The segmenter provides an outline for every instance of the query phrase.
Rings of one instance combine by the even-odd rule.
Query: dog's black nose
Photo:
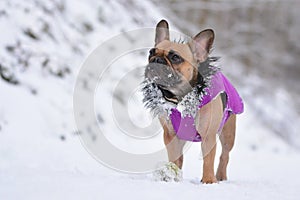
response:
[[[149,62],[152,63],[157,63],[167,65],[167,62],[164,58],[160,57],[156,57],[154,58]]]

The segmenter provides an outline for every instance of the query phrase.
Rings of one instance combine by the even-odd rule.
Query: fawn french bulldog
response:
[[[188,42],[176,42],[170,41],[168,22],[162,19],[156,26],[155,45],[149,52],[149,63],[146,67],[145,72],[145,80],[143,83],[144,102],[146,107],[151,109],[154,114],[158,116],[164,131],[164,142],[167,149],[169,161],[175,163],[181,170],[183,162],[183,148],[186,141],[201,142],[203,158],[203,168],[202,183],[215,183],[219,181],[227,180],[226,170],[229,159],[229,154],[233,147],[235,138],[236,122],[236,114],[243,113],[243,104],[242,100],[235,89],[228,80],[221,72],[219,68],[213,66],[212,63],[218,59],[215,57],[208,57],[212,47],[215,35],[213,30],[209,29],[202,31],[195,36]],[[216,149],[216,137],[218,133],[222,148],[219,165],[215,176],[214,168],[214,164]]]

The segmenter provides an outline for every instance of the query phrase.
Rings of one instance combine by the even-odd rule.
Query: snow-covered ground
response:
[[[101,42],[122,31],[145,26],[153,26],[162,16],[151,3],[142,1],[123,1],[107,3],[103,1],[92,0],[84,1],[20,1],[2,0],[0,4],[0,25],[2,30],[0,40],[0,64],[7,69],[5,75],[19,81],[18,86],[0,79],[0,200],[23,199],[152,199],[239,199],[298,199],[300,182],[298,175],[300,164],[299,152],[284,142],[258,120],[256,114],[246,102],[246,112],[239,117],[236,143],[232,153],[228,171],[229,181],[211,185],[204,185],[200,183],[202,161],[200,155],[200,144],[192,144],[191,148],[186,152],[183,170],[184,182],[175,183],[155,182],[151,174],[131,174],[121,173],[105,167],[95,160],[84,148],[76,131],[72,109],[72,94],[80,64],[86,55]],[[130,113],[138,113],[140,108],[129,101]],[[106,79],[108,94],[110,89],[109,84],[119,77],[109,76]],[[152,144],[156,148],[162,147],[162,133],[157,136],[159,144]],[[109,129],[111,124],[102,116],[103,126]],[[137,60],[143,65],[143,60],[146,55],[140,54]],[[127,147],[126,139],[120,140],[118,144]],[[145,121],[146,116],[131,119]],[[128,60],[122,70],[131,65]],[[102,102],[99,106],[108,104],[110,102]],[[45,24],[49,25],[50,29],[45,29]],[[98,113],[106,112],[99,108]],[[39,39],[33,39],[35,34]]]
[[[14,106],[1,106],[1,120],[0,171],[0,199],[115,199],[121,198],[126,199],[197,199],[201,198],[220,199],[298,199],[300,182],[297,175],[299,171],[300,163],[299,153],[292,149],[257,122],[255,118],[248,109],[239,119],[236,144],[234,148],[229,166],[229,181],[211,185],[204,185],[200,183],[202,161],[200,157],[200,144],[194,144],[187,152],[183,170],[184,178],[183,182],[175,183],[155,182],[151,174],[132,175],[120,173],[105,167],[100,164],[89,155],[76,135],[68,135],[64,141],[54,137],[53,129],[48,124],[52,120],[44,118],[48,113],[41,112],[42,107],[40,98],[30,95],[28,92],[7,84],[1,84],[0,91],[10,95],[3,95],[0,101]],[[19,99],[24,103],[17,103],[15,99]]]

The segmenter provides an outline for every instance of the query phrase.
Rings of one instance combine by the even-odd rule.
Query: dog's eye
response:
[[[182,59],[179,55],[175,54],[173,55],[172,55],[171,59],[173,63],[179,63],[183,60]]]
[[[182,62],[183,62],[183,58],[179,55],[178,54],[178,53],[172,50],[170,50],[168,55],[168,59],[174,64],[178,64]]]

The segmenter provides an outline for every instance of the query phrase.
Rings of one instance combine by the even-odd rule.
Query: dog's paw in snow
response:
[[[158,181],[173,182],[173,181],[177,182],[182,181],[182,170],[175,164],[171,162],[167,162],[169,163],[165,163],[162,167],[160,167],[156,170],[153,173],[154,180]]]
[[[215,176],[213,175],[211,176],[206,176],[202,178],[201,182],[204,184],[210,184],[217,183],[217,180]]]

